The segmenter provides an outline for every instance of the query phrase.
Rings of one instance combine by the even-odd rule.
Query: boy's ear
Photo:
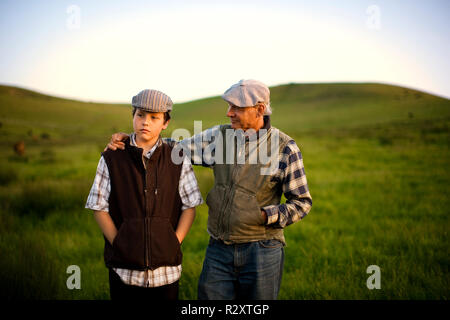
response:
[[[164,130],[168,127],[170,120],[169,118],[168,120],[164,122],[162,129],[163,130]]]

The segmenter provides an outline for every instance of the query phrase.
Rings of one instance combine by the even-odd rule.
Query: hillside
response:
[[[340,129],[360,128],[387,123],[432,119],[445,117],[450,114],[450,101],[445,99],[414,90],[395,86],[376,84],[289,84],[271,88],[271,98],[273,110],[272,124],[288,132],[294,137],[301,134]],[[1,145],[10,144],[19,139],[36,142],[36,137],[43,135],[50,136],[55,144],[74,141],[83,142],[92,141],[103,142],[115,131],[131,131],[131,114],[129,105],[88,103],[57,98],[14,87],[0,86],[0,129]],[[203,128],[222,123],[227,123],[226,106],[220,96],[174,105],[173,120],[165,135],[170,135],[171,130],[181,127],[193,131],[193,120],[203,120]]]

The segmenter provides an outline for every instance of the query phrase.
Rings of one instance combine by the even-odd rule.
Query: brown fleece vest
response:
[[[174,164],[171,159],[172,148],[164,143],[156,149],[150,159],[142,157],[142,149],[130,145],[129,139],[125,142],[126,150],[108,151],[104,152],[103,156],[108,167],[111,183],[111,191],[109,201],[109,213],[118,231],[112,245],[105,239],[104,259],[107,267],[115,267],[138,270],[155,269],[161,266],[173,266],[181,264],[182,256],[180,245],[175,233],[181,212],[182,203],[178,190],[182,164],[178,165]],[[145,168],[142,159],[146,161]]]

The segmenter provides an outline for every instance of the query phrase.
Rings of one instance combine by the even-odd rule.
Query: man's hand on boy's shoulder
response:
[[[106,151],[110,149],[114,151],[118,149],[124,150],[125,149],[125,145],[123,141],[125,141],[129,136],[129,134],[118,132],[120,133],[114,133],[111,137],[110,141],[105,148],[104,151]],[[171,138],[163,138],[162,141],[172,147],[177,143],[177,141]]]
[[[120,149],[124,150],[125,149],[125,145],[122,141],[126,140],[129,136],[128,134],[124,133],[114,133],[111,137],[111,139],[107,146],[105,147],[104,151],[107,151],[107,149],[115,150]]]

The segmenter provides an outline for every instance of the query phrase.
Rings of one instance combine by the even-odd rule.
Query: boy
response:
[[[94,216],[104,235],[105,240],[104,257],[105,263],[109,270],[110,294],[112,299],[177,299],[182,257],[180,245],[192,225],[195,215],[195,207],[203,202],[190,161],[185,161],[178,166],[171,161],[171,147],[161,141],[160,132],[168,127],[172,105],[170,97],[157,90],[144,90],[132,98],[134,133],[125,142],[125,149],[118,152],[107,151],[103,153],[98,166],[96,176],[85,207],[94,210]]]

